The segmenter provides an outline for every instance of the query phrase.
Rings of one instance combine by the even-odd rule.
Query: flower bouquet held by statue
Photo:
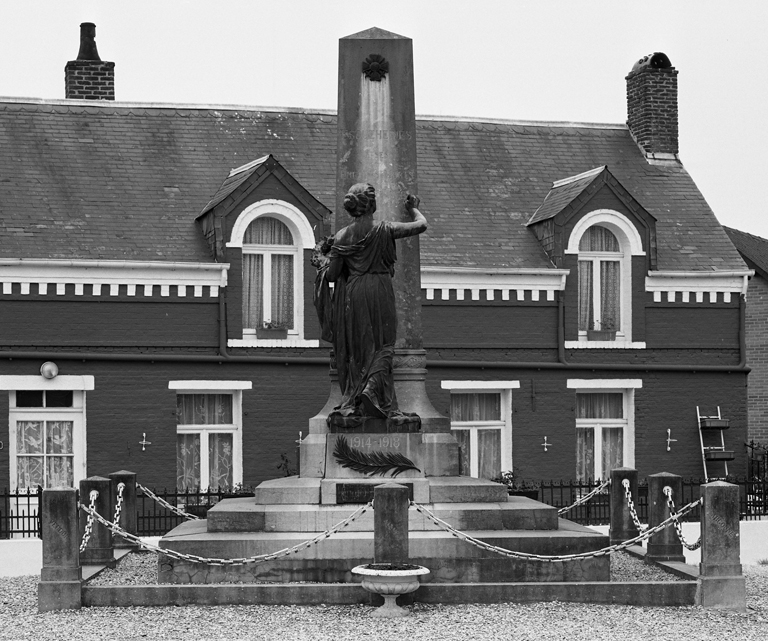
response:
[[[418,209],[418,196],[407,195],[404,206],[411,222],[374,221],[376,206],[375,190],[370,184],[360,183],[351,187],[344,199],[344,207],[353,219],[349,225],[319,243],[313,252],[312,263],[318,270],[315,286],[314,301],[322,329],[322,338],[332,343],[343,401],[329,416],[329,425],[351,428],[363,426],[368,419],[386,420],[387,428],[408,423],[418,425],[418,416],[405,414],[399,410],[394,386],[393,363],[397,324],[393,284],[394,266],[397,258],[395,240],[422,233],[427,229],[427,221]]]

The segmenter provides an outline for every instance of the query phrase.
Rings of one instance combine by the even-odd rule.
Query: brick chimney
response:
[[[626,79],[627,84],[628,126],[638,145],[650,156],[665,158],[678,154],[678,128],[677,71],[664,53],[657,52],[644,57],[636,62]]]
[[[70,99],[115,100],[114,85],[114,69],[115,63],[101,61],[97,49],[95,41],[95,25],[91,23],[81,23],[80,28],[80,49],[76,60],[67,62],[65,68],[65,98]]]

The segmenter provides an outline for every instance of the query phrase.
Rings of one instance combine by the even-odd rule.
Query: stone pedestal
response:
[[[745,580],[742,574],[742,568],[740,561],[739,486],[718,481],[700,486],[703,501],[701,517],[702,545],[700,569],[700,606],[708,608],[746,610]]]
[[[677,511],[682,505],[682,480],[680,476],[668,473],[661,473],[648,476],[648,524],[651,529],[670,517],[667,499],[663,489],[669,486],[672,490],[672,498]],[[682,544],[673,525],[651,536],[648,541],[646,559],[648,561],[666,561],[685,562]]]
[[[81,585],[82,577],[79,554],[80,539],[78,525],[77,491],[73,488],[63,489],[44,489],[41,507],[43,564],[40,581],[38,585],[38,610],[41,612],[64,609],[79,609],[81,605]]]
[[[117,500],[118,492],[118,486],[122,483],[124,484],[123,493],[123,504],[118,525],[128,533],[137,535],[137,527],[136,490],[136,473],[123,470],[110,474],[112,496]],[[127,540],[120,536],[113,535],[113,544],[115,548],[138,549],[138,545]]]
[[[638,474],[636,470],[629,468],[616,468],[611,471],[610,500],[610,525],[609,536],[611,545],[623,542],[638,536],[639,532],[630,513],[623,484],[624,479],[629,480],[632,499],[637,506],[638,496]]]
[[[86,548],[80,555],[80,561],[82,565],[106,565],[111,567],[115,565],[111,531],[94,519],[91,534]],[[108,521],[112,520],[114,515],[113,511],[112,486],[110,479],[97,476],[93,476],[80,481],[80,492],[81,502],[89,507],[91,490],[95,490],[99,493],[95,503],[95,510]],[[80,519],[80,537],[82,538],[87,522],[87,515],[83,513]]]

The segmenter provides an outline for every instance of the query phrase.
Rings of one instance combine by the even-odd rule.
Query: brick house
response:
[[[0,453],[0,476],[13,486],[69,484],[89,475],[130,468],[150,486],[253,484],[281,474],[276,467],[329,397],[329,346],[322,341],[312,302],[311,248],[330,228],[335,197],[336,113],[325,111],[120,103],[114,100],[114,66],[98,59],[95,49],[69,67],[65,100],[0,99],[0,324],[0,415],[8,417],[7,439]],[[424,340],[428,356],[428,392],[436,408],[451,417],[466,474],[492,477],[507,468],[526,478],[596,478],[617,465],[637,467],[641,476],[661,471],[700,477],[703,463],[696,414],[720,411],[732,421],[725,443],[738,453],[748,430],[743,301],[750,272],[677,156],[677,72],[662,53],[638,61],[627,77],[628,124],[553,123],[430,117],[417,118],[420,195],[430,228],[420,244]],[[729,472],[743,473],[745,462],[738,455]],[[104,89],[100,94],[87,79],[89,68]]]
[[[748,392],[748,438],[762,444],[768,444],[768,328],[765,323],[768,316],[768,240],[751,234],[727,227],[723,227],[750,269],[754,270],[754,275],[750,280],[748,290],[748,303],[746,311],[746,340],[747,362],[750,369]]]

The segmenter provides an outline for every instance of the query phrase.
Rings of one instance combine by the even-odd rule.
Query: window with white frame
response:
[[[243,308],[244,330],[253,333],[257,328],[268,327],[291,330],[296,329],[295,306],[295,296],[302,291],[296,287],[296,268],[299,249],[289,228],[277,218],[262,216],[253,221],[246,230],[243,242]]]
[[[617,238],[609,229],[600,225],[592,225],[582,236],[579,245],[578,270],[579,286],[578,291],[579,331],[587,333],[593,330],[622,332],[621,306],[622,291],[622,266],[623,254]]]
[[[234,223],[227,247],[242,249],[242,308],[243,330],[242,338],[228,339],[228,347],[262,346],[279,347],[318,347],[319,339],[304,339],[304,252],[315,247],[314,231],[305,215],[297,208],[289,203],[273,199],[266,199],[250,205],[243,210]]]
[[[35,488],[39,485],[45,488],[74,487],[86,476],[86,414],[85,391],[94,389],[94,378],[90,376],[59,376],[52,379],[45,379],[41,376],[0,376],[0,389],[8,390],[9,408],[9,452],[10,484],[13,489]]]
[[[518,381],[442,381],[442,388],[450,390],[451,396],[450,414],[452,431],[458,441],[460,450],[459,471],[461,475],[492,479],[498,477],[501,470],[512,470],[511,389],[519,387]]]
[[[181,490],[231,488],[242,482],[242,389],[251,389],[251,382],[215,381],[172,381],[168,387],[177,391],[176,434],[176,450],[177,488]]]
[[[613,380],[593,379],[591,380],[568,380],[568,387],[576,390],[575,398],[576,458],[576,476],[579,481],[607,479],[611,470],[620,467],[634,467],[635,438],[634,433],[634,389],[643,386],[640,380]]]
[[[601,209],[590,212],[577,222],[570,234],[565,254],[577,255],[578,269],[576,276],[578,283],[578,340],[565,341],[565,348],[625,348],[644,349],[646,343],[632,340],[632,257],[645,255],[640,234],[630,220],[619,212]]]

